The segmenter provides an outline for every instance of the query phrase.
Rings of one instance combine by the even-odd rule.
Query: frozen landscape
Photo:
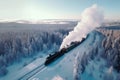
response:
[[[5,22],[0,23],[0,39],[1,37],[0,44],[0,64],[1,68],[0,75],[3,76],[7,74],[8,75],[14,70],[15,72],[27,65],[31,62],[37,59],[38,58],[42,58],[44,56],[49,54],[50,53],[58,50],[63,38],[67,35],[69,31],[73,29],[73,27],[77,24],[76,20],[75,22],[71,21],[64,21],[66,23],[60,24],[62,23],[52,24],[45,23],[35,24],[22,23],[12,22]],[[61,22],[63,22],[62,21],[58,21]]]
[[[50,0],[46,1],[42,0],[22,0],[18,1],[14,0],[10,1],[4,0],[5,1],[0,0],[0,58],[0,80],[120,80],[120,16],[120,12],[118,8],[120,7],[119,3],[120,1],[115,1],[109,0],[109,3],[107,0],[102,2],[98,1],[89,1],[83,0],[81,3],[81,0],[76,1],[60,0],[56,0],[52,1]],[[111,5],[109,5],[112,4],[112,8]]]
[[[28,74],[31,75],[28,80],[80,80],[88,80],[88,78],[91,80],[118,80],[120,79],[119,74],[120,69],[119,66],[119,57],[120,49],[119,51],[120,43],[120,26],[115,24],[115,26],[108,22],[108,23],[99,28],[94,29],[93,31],[89,33],[89,37],[80,45],[57,60],[53,63],[39,71],[37,71],[34,75]],[[56,51],[59,50],[60,45],[63,39],[68,33],[70,31],[77,25],[77,21],[68,21],[68,23],[66,24],[50,24],[50,29],[46,30],[46,26],[48,29],[48,24],[37,24],[39,30],[35,28],[33,30],[32,27],[37,25],[33,23],[31,27],[29,27],[25,29],[19,28],[25,25],[30,25],[27,23],[1,23],[2,25],[0,28],[2,28],[0,33],[1,37],[0,46],[1,46],[0,51],[1,51],[0,62],[1,69],[0,74],[1,75],[0,80],[7,80],[11,78],[10,80],[17,80],[26,74],[31,72],[31,71],[35,69],[42,64],[43,64],[48,54]],[[8,27],[7,24],[11,24],[11,26],[16,26],[16,28]],[[23,79],[25,78],[21,79],[21,80],[25,80],[27,78]],[[44,41],[47,40],[46,42]]]

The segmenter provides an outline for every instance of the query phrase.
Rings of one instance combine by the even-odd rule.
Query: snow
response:
[[[104,37],[101,33],[96,33],[95,31],[95,35],[96,35],[93,41],[92,40],[92,44],[86,46],[89,48],[84,49],[88,51],[83,51],[82,56],[80,53],[77,57],[77,60],[75,66],[76,64],[75,71],[75,80],[88,80],[88,77],[91,80],[116,80],[116,75],[117,75],[115,70],[114,70],[112,66],[108,66],[110,65],[108,64],[106,59],[102,58],[101,54],[105,54],[103,53],[103,49],[101,45],[102,42],[100,41],[102,41]]]
[[[40,65],[44,63],[46,56],[45,54],[41,55],[44,57],[40,58],[37,58],[37,59],[33,61],[29,64],[24,67],[21,67],[22,63],[23,63],[25,62],[15,64],[9,67],[8,67],[10,71],[10,72],[7,76],[3,77],[0,78],[0,80],[9,80],[10,77],[10,80],[17,80],[21,77],[25,75],[27,73],[28,73],[39,66]],[[23,60],[25,61],[29,59],[27,58],[25,59]],[[30,59],[31,59],[31,58],[30,57]],[[16,76],[16,74],[17,74],[17,75]]]
[[[115,79],[115,77],[113,77],[117,74],[111,70],[113,70],[112,67],[109,68],[105,66],[107,65],[105,60],[99,57],[100,54],[94,54],[95,52],[92,52],[93,54],[91,54],[95,56],[93,60],[88,57],[86,59],[86,56],[90,56],[91,55],[89,51],[93,48],[94,49],[97,45],[99,48],[98,53],[100,53],[102,50],[101,45],[100,47],[99,43],[100,45],[103,38],[103,36],[98,32],[94,31],[90,33],[90,35],[87,40],[77,47],[60,58],[50,65],[46,67],[47,68],[39,72],[35,75],[30,78],[29,80],[34,80],[36,78],[40,80],[53,80],[55,78],[56,80],[56,76],[58,77],[59,75],[60,79],[67,80],[88,80],[89,77],[89,80],[109,80],[108,76],[111,75],[111,80]],[[81,71],[82,73],[80,66],[83,65],[85,66],[85,69],[82,74]],[[82,63],[81,61],[84,59],[84,60]],[[87,61],[87,62],[84,61],[88,60]]]
[[[60,30],[65,29],[63,30],[73,29],[73,28],[77,23],[77,21],[55,21],[57,22],[53,21],[53,22],[54,22],[56,23],[52,23],[52,21],[48,21],[50,22],[49,23],[45,22],[40,22],[36,24],[22,23],[11,22],[7,22],[3,23],[5,22],[0,22],[0,32],[3,32],[1,33],[6,32],[16,32],[27,31],[31,32],[30,31],[36,30],[39,31],[37,30],[44,31],[51,31]]]
[[[38,62],[43,62],[43,60],[39,60],[40,57],[45,57],[41,55],[44,54],[46,55],[58,49],[59,49],[60,44],[65,35],[69,32],[69,30],[73,29],[74,25],[76,25],[76,21],[58,21],[58,25],[57,23],[55,24],[35,24],[22,23],[10,22],[5,22],[7,23],[1,22],[0,25],[0,60],[0,70],[2,66],[4,66],[8,65],[7,67],[8,73],[6,76],[0,77],[0,80],[7,80],[12,77],[19,73],[22,73],[18,75],[21,75],[23,73],[20,72],[24,71],[23,67],[26,69],[25,72],[26,73],[28,72],[39,65],[40,64],[36,65],[36,63],[32,63],[31,62],[34,62],[35,59],[38,58]],[[63,22],[66,22],[70,24],[63,24]],[[27,66],[26,67],[30,62],[31,64],[29,66]],[[3,54],[6,56],[1,56],[1,54]],[[4,61],[4,64],[2,64],[2,61]],[[22,54],[25,54],[23,57]],[[29,54],[29,58],[28,56]],[[3,52],[5,53],[2,53]]]
[[[92,42],[94,34],[92,33],[91,33],[89,38],[84,42],[73,50],[69,52],[63,56],[53,63],[48,66],[47,67],[47,68],[40,72],[35,75],[28,80],[34,80],[32,79],[38,78],[40,80],[52,80],[55,76],[59,76],[62,77],[63,80],[74,80],[74,72],[73,74],[74,70],[75,59],[77,54],[80,54],[80,52],[86,50],[85,47],[87,47],[87,45],[88,45]]]
[[[98,53],[99,51],[99,53],[103,51],[100,45],[103,37],[101,37],[101,36],[98,32],[94,31],[90,33],[90,35],[87,40],[77,47],[60,58],[50,65],[46,67],[41,71],[36,74],[29,79],[30,80],[75,80],[76,76],[80,78],[82,79],[80,80],[88,80],[88,77],[91,80],[109,80],[108,76],[112,76],[111,79],[114,78],[115,80],[117,79],[113,76],[116,76],[116,73],[111,71],[114,69],[110,66],[111,67],[106,67],[107,65],[105,60],[99,57],[100,54],[94,54],[95,58],[92,60],[88,57],[86,56],[91,56],[90,52],[93,48],[93,50],[97,47],[99,47]],[[2,78],[0,78],[0,80],[17,80],[21,77],[27,73],[28,73],[43,63],[45,63],[44,62],[46,58],[46,54],[42,56],[44,57],[43,58],[39,58],[33,61],[29,64],[23,67],[24,66],[19,66],[22,64],[16,63],[16,64],[9,67],[8,68],[10,71],[9,75],[6,76]],[[84,71],[84,73],[80,73],[82,72],[80,66],[82,64],[86,67]],[[29,63],[30,60],[32,60],[27,58],[22,62],[25,62]],[[53,31],[56,30],[55,28]],[[65,25],[62,27],[63,28]],[[86,60],[87,58],[87,62]]]

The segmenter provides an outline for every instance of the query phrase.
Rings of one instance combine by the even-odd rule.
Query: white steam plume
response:
[[[60,49],[61,49],[67,45],[69,45],[71,42],[76,41],[82,41],[80,40],[84,37],[86,37],[86,36],[89,32],[93,30],[97,27],[101,27],[100,26],[102,23],[104,19],[103,12],[96,4],[92,5],[91,7],[87,8],[82,12],[81,16],[81,20],[74,29],[73,31],[69,32],[69,35],[65,37],[61,45]]]

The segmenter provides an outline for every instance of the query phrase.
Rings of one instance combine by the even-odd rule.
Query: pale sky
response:
[[[120,16],[120,0],[0,0],[0,19],[12,20],[16,19],[14,20],[32,20],[49,19],[80,19],[80,15],[83,10],[88,7],[92,6],[93,4],[97,4],[99,6],[104,10],[105,18],[111,18],[109,19],[118,18],[119,20]]]

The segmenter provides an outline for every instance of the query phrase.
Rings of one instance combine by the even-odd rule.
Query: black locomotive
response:
[[[57,59],[64,55],[64,54],[68,52],[79,45],[84,41],[85,41],[85,40],[88,36],[86,38],[82,38],[81,42],[77,41],[73,42],[71,42],[71,44],[65,48],[63,48],[59,51],[58,51],[53,54],[49,54],[48,58],[47,56],[45,63],[43,64],[46,65],[46,66],[53,62]]]

